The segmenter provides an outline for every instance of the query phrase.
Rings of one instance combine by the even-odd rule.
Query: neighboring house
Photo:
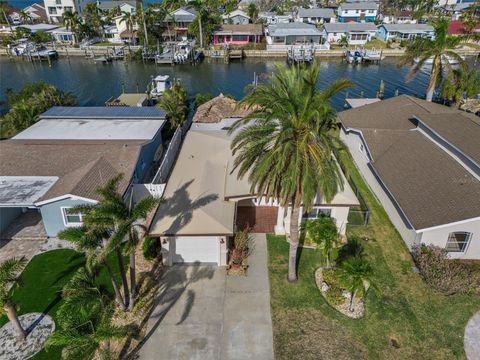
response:
[[[468,34],[469,30],[475,33],[476,31],[476,33],[480,32],[480,23],[476,24],[471,30],[466,28],[462,20],[453,20],[449,23],[448,32],[449,34],[455,36],[461,36],[467,34]]]
[[[41,115],[39,121],[11,139],[0,142],[0,232],[5,232],[14,219],[27,211],[40,213],[47,236],[54,237],[66,227],[82,225],[82,215],[67,212],[69,208],[78,205],[95,203],[100,199],[96,190],[118,174],[124,175],[119,188],[122,193],[126,193],[131,185],[144,182],[150,178],[162,153],[162,136],[161,131],[165,122],[165,113],[153,107],[134,108],[128,107],[54,107]]]
[[[45,8],[45,7],[40,4],[36,3],[33,4],[28,6],[23,9],[29,16],[32,21],[35,22],[42,20],[47,20],[47,14]]]
[[[378,9],[379,5],[374,2],[357,2],[347,3],[349,2],[340,4],[337,10],[338,22],[372,22],[376,20],[378,13]]]
[[[337,115],[342,124],[340,137],[346,145],[363,177],[383,206],[388,215],[409,248],[422,243],[435,245],[446,249],[452,258],[469,259],[480,259],[480,149],[479,145],[480,131],[480,122],[477,116],[448,107],[404,95],[341,112]]]
[[[75,36],[73,32],[71,30],[67,30],[65,27],[62,27],[47,31],[54,37],[54,38],[56,42],[63,43],[67,43],[71,44],[76,42]]]
[[[44,6],[47,13],[48,21],[52,23],[59,23],[63,21],[63,13],[66,11],[77,12],[80,14],[82,14],[87,4],[91,3],[95,3],[95,0],[44,0]]]
[[[165,203],[160,205],[149,229],[150,236],[161,238],[163,258],[166,265],[177,263],[212,263],[221,266],[227,265],[229,251],[237,228],[248,224],[258,231],[284,234],[289,231],[291,209],[282,207],[278,203],[252,193],[247,177],[238,180],[238,170],[233,168],[234,158],[231,151],[231,142],[235,134],[229,134],[228,127],[239,118],[238,111],[228,98],[217,98],[199,107],[200,117],[195,116],[192,126],[188,132],[174,168],[168,181],[164,195]],[[304,218],[315,218],[323,214],[333,217],[341,234],[345,234],[346,225],[350,206],[357,206],[359,202],[346,180],[344,190],[338,193],[331,203],[325,203],[319,195],[314,207]],[[220,121],[217,116],[213,118],[208,114],[218,112],[211,107],[211,102],[220,103],[219,107],[226,108],[225,118]]]
[[[188,33],[188,29],[189,25],[193,22],[197,15],[197,12],[193,8],[183,7],[174,11],[165,19],[164,24],[166,29],[162,35],[164,39],[171,39],[180,41],[187,39]]]
[[[344,36],[346,38],[349,45],[365,45],[369,41],[376,36],[377,31],[377,27],[372,23],[363,23],[350,22],[346,23],[336,23],[324,24],[322,34],[325,39],[331,44],[335,44],[341,41]]]
[[[263,21],[265,25],[273,25],[281,23],[288,23],[293,22],[293,14],[291,13],[286,13],[282,15],[280,15],[274,12],[260,12],[258,15],[259,20]]]
[[[105,11],[109,11],[118,8],[121,13],[125,12],[134,14],[136,11],[137,2],[135,1],[130,1],[108,0],[97,0],[97,6],[101,9]]]
[[[110,42],[122,44],[120,43],[131,43],[133,37],[133,44],[138,44],[139,39],[138,38],[138,24],[136,23],[134,24],[132,29],[127,29],[127,22],[122,20],[123,16],[119,16],[113,18],[114,24],[115,23],[114,27],[106,27],[105,30],[106,36]],[[134,31],[132,35],[132,30]]]
[[[217,27],[213,33],[213,41],[214,45],[226,44],[227,45],[239,45],[256,44],[262,42],[263,32],[263,26],[259,24],[233,25],[229,24],[224,24]]]
[[[224,24],[228,24],[241,25],[249,24],[251,21],[250,17],[244,11],[240,10],[236,9],[238,10],[235,10],[230,13],[222,15],[222,19]]]
[[[417,20],[413,18],[413,11],[409,10],[393,11],[388,10],[390,11],[385,11],[381,14],[379,16],[384,24],[413,24],[417,23]]]
[[[382,24],[378,26],[378,32],[377,36],[385,41],[394,40],[411,40],[418,37],[434,39],[435,35],[435,31],[433,27],[429,25],[425,24]]]
[[[299,8],[296,18],[296,21],[305,23],[314,24],[319,24],[335,22],[336,17],[333,9],[327,8],[313,8],[307,9],[303,8]]]
[[[276,25],[270,25],[267,27],[266,34],[267,50],[276,51],[284,51],[294,46],[312,46],[316,49],[321,50],[328,50],[329,46],[319,29],[317,29],[315,25],[298,22],[293,22],[291,23],[280,23]]]

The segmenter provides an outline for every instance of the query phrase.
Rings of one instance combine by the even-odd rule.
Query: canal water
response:
[[[199,66],[183,65],[173,67],[166,65],[157,65],[150,63],[120,61],[109,64],[94,63],[90,60],[79,58],[62,59],[54,62],[50,68],[46,62],[33,64],[25,61],[13,60],[3,57],[0,61],[0,101],[5,100],[5,92],[10,88],[17,90],[26,82],[43,80],[54,85],[58,88],[75,94],[79,104],[87,106],[104,105],[105,101],[120,94],[124,88],[126,92],[144,92],[152,76],[167,74],[182,81],[192,98],[198,93],[208,92],[214,95],[221,93],[231,95],[238,99],[244,97],[244,88],[254,80],[254,74],[259,75],[259,81],[267,79],[275,70],[276,65],[286,64],[284,59],[249,58],[243,61],[226,64],[219,60],[205,59]],[[387,59],[379,64],[348,64],[338,59],[321,60],[321,69],[318,87],[322,88],[339,78],[349,78],[356,86],[349,91],[349,96],[358,97],[362,92],[365,97],[374,97],[379,88],[381,79],[385,84],[385,98],[392,97],[396,93],[424,96],[429,74],[425,71],[421,72],[409,83],[405,79],[409,67],[398,69],[395,59]],[[334,105],[337,110],[342,110],[346,93],[335,96]],[[0,112],[6,112],[5,106],[0,104]]]

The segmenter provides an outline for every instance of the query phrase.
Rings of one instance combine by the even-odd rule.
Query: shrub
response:
[[[250,252],[249,247],[249,241],[250,237],[248,228],[240,231],[235,234],[234,241],[234,248],[232,252],[232,263],[239,265],[243,263],[243,262],[248,256]]]
[[[362,243],[361,245],[361,240],[358,236],[354,235],[348,237],[347,243],[346,243],[340,248],[338,257],[337,261],[340,263],[350,257],[362,257],[363,255],[364,249]]]
[[[145,259],[150,260],[157,258],[160,252],[160,243],[159,238],[154,238],[147,236],[146,236],[143,243],[142,247],[143,255]]]
[[[326,269],[328,270],[324,270],[322,274],[323,278],[323,282],[324,280],[328,285],[333,286],[331,285],[336,285],[338,280],[337,279],[336,273],[334,269]]]
[[[480,272],[470,265],[456,260],[452,260],[448,258],[448,253],[445,249],[431,245],[427,246],[423,244],[413,249],[413,256],[416,264],[420,271],[421,275],[426,282],[428,284],[438,291],[448,295],[459,293],[466,293],[480,288]]]
[[[328,302],[333,305],[340,305],[344,303],[345,302],[345,298],[343,296],[342,290],[336,286],[332,286],[326,291],[325,296]]]

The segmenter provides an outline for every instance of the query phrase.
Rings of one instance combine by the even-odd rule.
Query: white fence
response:
[[[152,184],[160,184],[165,183],[171,170],[173,166],[181,144],[182,138],[182,128],[177,128],[171,140],[167,150],[159,167],[152,181]]]
[[[166,185],[167,184],[133,184],[133,199],[134,203],[136,203],[142,199],[148,196],[152,196],[156,198],[161,198],[164,192]]]
[[[288,50],[295,49],[295,50],[300,49],[312,48],[316,51],[325,51],[330,50],[330,45],[327,41],[325,44],[314,44],[296,45],[274,44],[267,44],[266,50],[272,52],[287,52]]]

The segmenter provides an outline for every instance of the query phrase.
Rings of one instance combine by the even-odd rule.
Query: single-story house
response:
[[[310,9],[303,8],[299,8],[297,14],[296,21],[301,22],[313,24],[320,24],[334,22],[336,17],[334,10],[329,8],[308,8]]]
[[[425,24],[382,24],[378,26],[378,32],[377,36],[383,40],[386,41],[397,39],[400,40],[410,40],[416,38],[416,37],[431,38],[431,39],[435,37],[435,31],[433,27],[429,25]]]
[[[293,22],[293,14],[290,12],[285,13],[281,15],[275,12],[259,12],[258,17],[258,19],[263,21],[265,25],[272,25],[280,23],[286,23]]]
[[[213,123],[208,115],[205,123],[205,116],[200,116],[195,118],[191,128],[188,132],[174,168],[167,183],[164,195],[166,201],[158,209],[149,229],[150,236],[159,237],[162,245],[163,259],[168,266],[177,263],[212,263],[221,266],[228,264],[228,254],[233,237],[237,228],[248,224],[254,227],[260,227],[256,231],[284,234],[289,231],[291,209],[282,207],[275,202],[253,194],[246,177],[239,179],[237,170],[233,168],[234,158],[230,148],[233,135],[228,133],[228,128],[239,118],[229,117]],[[310,213],[305,213],[303,219],[315,218],[324,214],[331,216],[335,219],[340,233],[344,235],[350,206],[356,206],[360,203],[346,181],[344,190],[338,193],[331,203],[325,203],[319,195],[314,208]],[[230,113],[230,101],[225,106],[230,116],[235,116]],[[222,104],[226,98],[211,100]],[[207,106],[211,110],[211,104],[202,104]]]
[[[376,26],[372,23],[365,23],[350,22],[346,23],[332,23],[323,25],[322,35],[330,44],[334,44],[339,42],[344,36],[347,40],[348,44],[353,45],[364,45],[369,41],[376,36],[377,30]]]
[[[337,11],[338,18],[338,22],[373,22],[377,19],[379,3],[371,2],[346,2],[339,5]]]
[[[61,27],[48,31],[54,38],[56,42],[63,43],[72,43],[76,42],[75,39],[75,35],[72,31],[67,29],[64,27]]]
[[[214,30],[213,35],[213,41],[214,45],[224,44],[231,45],[243,45],[260,43],[262,39],[263,33],[263,26],[260,24],[250,24],[240,25],[224,24],[219,26]]]
[[[274,25],[270,25],[267,27],[266,34],[267,50],[285,50],[293,46],[299,46],[310,45],[320,50],[328,50],[329,48],[328,44],[326,44],[325,37],[322,36],[322,33],[315,25],[298,22],[293,22],[291,23],[281,23]]]
[[[227,14],[222,15],[222,19],[224,24],[232,24],[237,25],[241,24],[246,25],[244,24],[249,24],[251,21],[250,17],[244,11],[240,10],[237,9]]]
[[[82,214],[69,212],[69,209],[77,205],[96,203],[99,199],[96,189],[104,185],[111,179],[120,174],[124,175],[118,190],[125,194],[133,184],[140,184],[149,179],[163,151],[161,132],[165,122],[165,113],[153,107],[53,107],[41,115],[38,122],[10,139],[0,141],[0,233],[8,233],[8,227],[18,217],[26,212],[38,214],[41,218],[47,236],[54,237],[62,230],[68,227],[82,225]]]
[[[340,137],[348,148],[361,174],[382,205],[396,228],[409,248],[422,244],[435,245],[446,249],[452,258],[467,259],[480,259],[480,121],[477,116],[448,107],[409,96],[403,95],[338,113],[342,125]]]
[[[381,14],[379,16],[384,24],[412,24],[417,23],[417,20],[413,18],[413,11],[409,10],[404,10],[396,11],[388,10],[386,11],[385,11]]]

